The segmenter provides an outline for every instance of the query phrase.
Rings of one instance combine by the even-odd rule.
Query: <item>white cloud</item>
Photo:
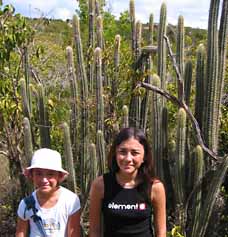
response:
[[[135,4],[136,18],[144,23],[148,22],[151,12],[154,16],[154,21],[157,22],[159,21],[160,10],[162,2],[165,2],[167,6],[167,18],[168,22],[173,24],[177,24],[178,16],[183,14],[185,21],[185,26],[200,27],[207,28],[207,23],[210,1],[211,0],[135,0]],[[71,18],[75,11],[78,6],[78,2],[75,0],[3,0],[3,3],[6,4],[12,3],[16,7],[16,11],[26,16],[34,17],[38,17],[42,15],[48,17],[53,18],[60,18],[62,19]],[[129,0],[107,0],[107,7],[112,13],[118,17],[120,13],[129,10]]]

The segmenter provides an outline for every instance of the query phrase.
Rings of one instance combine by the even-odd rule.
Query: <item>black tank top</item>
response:
[[[115,174],[108,173],[103,175],[104,181],[104,200],[103,198],[102,208],[104,220],[104,237],[153,237],[152,225],[151,221],[152,211],[152,206],[150,202],[146,201],[147,200],[139,191],[139,186],[131,189],[127,189],[118,184],[116,180]]]

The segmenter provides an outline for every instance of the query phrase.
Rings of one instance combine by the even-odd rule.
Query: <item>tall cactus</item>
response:
[[[197,119],[200,129],[202,129],[203,115],[203,108],[205,96],[206,93],[204,83],[205,85],[205,60],[206,54],[204,46],[201,43],[198,47],[197,52],[197,60],[196,65],[197,63],[196,70],[196,85],[195,92],[196,90],[195,97],[195,118]]]
[[[105,173],[106,169],[106,161],[105,148],[105,144],[103,132],[102,130],[98,130],[97,133],[97,137],[96,141],[97,149],[98,167],[98,175],[101,175]]]
[[[166,46],[164,36],[166,35],[167,19],[167,10],[166,5],[164,2],[161,7],[160,14],[159,30],[158,35],[158,68],[157,73],[160,78],[161,82],[161,88],[164,89],[166,88],[166,50]]]
[[[62,125],[62,127],[64,135],[64,153],[67,170],[69,171],[69,176],[67,180],[68,188],[74,192],[77,193],[78,191],[76,183],[76,178],[75,171],[74,166],[75,168],[73,157],[72,147],[71,145],[70,132],[68,124],[65,121]]]
[[[217,149],[216,127],[219,124],[215,120],[217,115],[215,110],[217,101],[216,98],[217,89],[218,67],[218,29],[217,31],[218,22],[219,2],[221,1],[215,0],[211,0],[209,15],[208,26],[208,31],[207,54],[207,68],[205,88],[206,94],[205,107],[203,131],[207,146],[216,152]]]
[[[191,237],[195,237],[199,236],[197,231],[200,219],[199,220],[200,216],[202,201],[202,187],[201,189],[202,184],[198,186],[198,187],[194,194],[193,205],[193,212],[192,231]],[[198,145],[197,145],[194,151],[193,162],[192,164],[194,168],[193,177],[193,182],[194,184],[198,184],[201,180],[203,176],[203,166],[204,168],[203,153],[202,148]]]
[[[79,144],[78,133],[79,109],[79,99],[78,84],[76,76],[75,71],[73,56],[73,50],[69,45],[66,49],[67,59],[67,70],[68,80],[70,81],[72,98],[71,103],[71,117],[70,121],[71,133],[71,139],[73,147],[72,147],[74,155],[75,153],[76,155],[78,150],[77,148],[77,144]]]
[[[95,69],[96,87],[96,94],[97,108],[96,125],[96,129],[97,131],[100,130],[103,132],[104,132],[104,108],[103,91],[102,72],[102,52],[100,48],[96,48],[94,53],[95,65]]]
[[[89,13],[89,27],[88,46],[88,50],[89,48],[87,55],[87,76],[88,80],[89,88],[88,88],[91,93],[93,92],[93,60],[92,62],[93,55],[93,51],[95,43],[95,18],[96,20],[95,11],[95,0],[89,0],[88,5],[90,6],[88,7]]]
[[[88,119],[88,82],[85,67],[84,60],[83,51],[80,33],[80,26],[78,17],[75,14],[73,18],[74,35],[76,50],[77,62],[79,79],[81,83],[80,87],[81,89],[81,125],[80,123],[81,129],[81,141],[80,154],[81,176],[81,183],[80,185],[83,193],[86,190],[83,190],[84,185],[83,184],[83,180],[85,179],[86,173],[85,175],[85,170],[87,159],[88,154],[87,150],[89,142]]]
[[[21,89],[22,103],[23,113],[25,117],[29,118],[31,117],[30,113],[30,109],[28,96],[27,93],[26,82],[24,78],[21,78],[19,82]]]
[[[186,214],[184,210],[184,205],[186,196],[185,195],[185,187],[184,189],[186,179],[184,178],[186,177],[185,172],[185,154],[186,134],[186,113],[184,109],[180,108],[178,114],[177,134],[176,151],[176,155],[175,176],[175,183],[177,184],[176,188],[177,190],[176,203],[179,207],[179,211],[178,220],[181,227],[183,234],[185,230]]]
[[[44,89],[42,84],[40,82],[37,87],[38,91],[38,105],[39,121],[40,139],[40,146],[43,147],[49,148],[51,146],[50,131],[50,127],[48,117],[48,113],[46,105],[46,101]]]

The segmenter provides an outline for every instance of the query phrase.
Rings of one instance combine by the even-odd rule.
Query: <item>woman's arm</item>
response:
[[[19,216],[17,220],[16,231],[16,235],[14,236],[19,237],[26,237],[28,236],[28,232],[29,222],[28,220],[26,221],[22,219]]]
[[[66,236],[71,237],[79,237],[81,236],[80,227],[80,211],[78,211],[76,212],[69,217],[67,229],[68,235]]]
[[[155,232],[155,236],[158,237],[166,237],[166,198],[164,186],[159,180],[157,180],[153,182],[151,194],[151,198],[154,210],[154,216]]]
[[[91,186],[90,193],[90,199],[89,218],[89,237],[100,237],[101,235],[101,212],[102,200],[104,196],[104,188],[103,177],[101,176],[94,180]]]

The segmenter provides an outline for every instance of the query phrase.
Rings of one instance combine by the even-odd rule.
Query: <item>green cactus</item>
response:
[[[130,16],[131,30],[131,38],[132,42],[131,46],[132,50],[132,55],[135,55],[136,43],[136,31],[135,16],[135,4],[134,0],[130,0],[129,7]]]
[[[208,30],[207,54],[206,77],[205,90],[206,92],[205,109],[203,127],[203,133],[207,146],[216,152],[217,148],[216,126],[219,124],[215,121],[216,115],[216,109],[215,111],[217,101],[216,98],[218,78],[218,34],[217,27],[218,23],[219,1],[215,0],[211,0],[209,15]]]
[[[105,173],[106,167],[106,161],[105,148],[105,144],[103,132],[102,130],[98,130],[97,133],[97,137],[96,142],[97,150],[98,166],[98,175],[101,175]]]
[[[30,164],[32,158],[33,152],[33,147],[32,136],[30,122],[28,118],[24,117],[23,122],[24,139],[24,147],[25,157],[25,161],[23,165],[23,167],[28,167]]]
[[[96,126],[96,130],[100,130],[104,132],[104,107],[103,92],[102,73],[102,52],[100,48],[96,48],[94,53],[95,65],[95,69],[96,87],[96,93],[97,109]]]
[[[65,161],[67,169],[69,172],[69,176],[67,179],[67,184],[69,189],[76,193],[78,193],[78,191],[76,181],[76,177],[75,173],[73,155],[71,143],[70,134],[70,130],[68,125],[65,121],[62,125],[64,136],[64,153]]]
[[[25,117],[29,118],[31,117],[30,112],[30,108],[28,98],[26,86],[26,82],[24,78],[21,78],[19,82],[20,87],[21,89],[22,103],[23,113]]]
[[[186,197],[185,192],[185,180],[186,182],[185,176],[186,178],[185,171],[185,154],[186,134],[186,113],[184,109],[180,108],[178,112],[177,132],[176,153],[175,175],[175,180],[177,192],[176,200],[176,204],[179,206],[179,210],[178,221],[183,233],[184,233],[185,229],[186,217],[186,213],[184,213],[184,205]]]
[[[126,105],[124,105],[122,109],[123,113],[123,117],[122,128],[126,128],[129,127],[129,123],[128,112],[128,106]]]
[[[166,5],[164,2],[161,7],[160,14],[160,19],[158,37],[158,66],[157,73],[160,78],[161,82],[161,88],[164,89],[166,88],[166,50],[166,46],[164,36],[166,35],[167,19],[167,10]]]
[[[182,76],[183,78],[184,72],[184,20],[183,16],[179,16],[178,21],[177,39],[177,43],[176,58],[177,63],[180,73]]]
[[[184,71],[184,98],[187,106],[191,105],[190,104],[191,89],[192,81],[192,63],[189,59],[186,63]]]
[[[67,59],[67,70],[68,80],[70,81],[71,89],[72,100],[71,101],[71,116],[70,123],[71,133],[71,137],[73,153],[74,154],[76,155],[78,153],[77,150],[77,144],[79,144],[78,126],[79,116],[80,118],[79,110],[80,112],[79,103],[79,99],[78,84],[76,76],[75,71],[73,56],[73,51],[71,47],[69,45],[66,49]]]
[[[149,91],[145,91],[145,94],[142,100],[141,106],[140,119],[140,129],[141,127],[144,131],[145,132],[147,127],[148,113],[150,101],[150,95]],[[152,80],[152,59],[150,55],[147,59],[146,70],[146,75],[145,82],[151,84]]]
[[[153,41],[154,31],[154,15],[152,14],[150,14],[149,21],[149,45],[153,45]]]
[[[89,118],[88,111],[88,83],[87,78],[84,61],[83,51],[80,33],[80,26],[78,18],[75,14],[73,20],[74,35],[76,50],[77,61],[79,81],[81,82],[80,88],[81,88],[81,120],[81,125],[80,123],[81,128],[80,135],[81,144],[79,158],[80,156],[81,176],[80,180],[81,182],[80,186],[82,194],[83,193],[85,193],[85,187],[83,183],[83,179],[84,181],[86,176],[85,171],[86,163],[88,159],[88,146],[89,142],[88,119]]]
[[[39,122],[40,140],[40,146],[43,147],[50,148],[51,144],[50,133],[50,126],[48,118],[48,112],[46,106],[46,101],[44,89],[42,84],[40,82],[37,87],[38,91],[38,104]]]
[[[196,85],[195,92],[196,90],[195,101],[195,117],[199,124],[199,126],[202,130],[203,114],[203,108],[206,91],[204,91],[205,85],[204,87],[205,81],[205,60],[206,54],[204,46],[201,43],[198,47],[197,52],[197,57],[196,76]]]
[[[193,218],[192,223],[192,232],[191,236],[194,237],[195,237],[199,236],[197,231],[200,220],[200,216],[202,201],[202,193],[201,184],[197,189],[194,194],[193,201],[193,205],[192,203],[193,208],[193,212],[192,214]],[[194,151],[193,161],[192,165],[194,169],[193,176],[193,182],[194,184],[198,184],[201,180],[203,176],[204,159],[203,154],[202,148],[198,145],[197,145]]]

